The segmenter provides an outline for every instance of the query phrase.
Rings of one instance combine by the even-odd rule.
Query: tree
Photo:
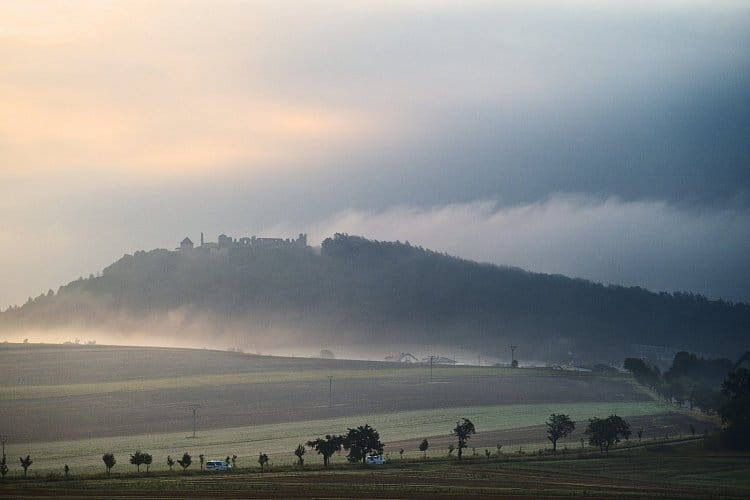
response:
[[[113,454],[111,453],[105,453],[102,458],[103,461],[105,465],[106,469],[108,475],[111,475],[111,469],[115,466],[116,462],[116,460]]]
[[[316,450],[318,454],[323,455],[324,466],[328,467],[331,455],[340,450],[343,443],[343,437],[338,435],[326,435],[325,438],[319,438],[307,442],[307,445]]]
[[[0,459],[0,476],[4,478],[8,472],[7,459],[5,454],[4,453]]]
[[[232,464],[232,468],[235,468],[236,466],[236,462],[237,458],[238,458],[236,454],[233,454],[231,460]]]
[[[301,469],[304,465],[304,458],[303,458],[306,452],[306,450],[304,446],[300,443],[296,449],[295,449],[294,453],[297,457],[298,461],[298,465],[299,465]]]
[[[24,471],[24,477],[26,477],[27,471],[28,468],[32,465],[33,461],[28,454],[25,458],[19,457],[19,460]]]
[[[722,385],[722,393],[726,399],[725,403],[718,409],[723,423],[727,425],[725,435],[731,447],[743,449],[750,447],[750,369],[738,367],[728,374]],[[748,356],[747,352],[741,360]]]
[[[264,466],[268,464],[269,460],[269,458],[266,453],[261,453],[259,454],[258,463],[260,464],[261,470],[262,471],[264,470]]]
[[[462,460],[462,450],[467,447],[467,443],[471,436],[476,433],[474,425],[469,419],[463,417],[462,421],[458,421],[456,427],[452,430],[452,435],[456,437],[458,442],[458,459]]]
[[[629,438],[631,433],[629,424],[619,416],[615,415],[611,415],[605,419],[601,419],[597,418],[589,419],[589,423],[585,433],[589,435],[589,444],[593,446],[598,446],[601,451],[608,451],[612,444],[620,442],[621,438]]]
[[[186,473],[187,468],[191,465],[192,461],[192,456],[187,452],[183,454],[182,459],[177,461],[178,464],[183,468],[183,472]]]
[[[349,451],[347,458],[350,462],[356,462],[360,461],[364,464],[367,456],[373,452],[382,453],[384,446],[379,437],[379,433],[368,424],[355,428],[349,428],[347,434],[343,439],[343,445],[344,449]]]
[[[143,453],[139,450],[138,449],[135,453],[130,456],[130,463],[137,466],[137,472],[140,472],[140,465],[144,463],[145,459],[145,454]]]
[[[167,464],[168,466],[170,471],[172,471],[174,466],[175,462],[171,457],[172,456],[168,455],[167,460]]]
[[[448,455],[449,457],[452,456],[453,451],[455,450],[455,447],[451,442],[448,447]]]
[[[491,456],[491,453],[489,449],[485,449],[485,454],[487,459],[489,460]]]
[[[204,454],[199,454],[199,459],[200,469],[203,470],[204,466],[205,457]]]
[[[68,464],[65,464],[63,469],[65,477],[68,478],[70,468],[69,470],[69,468]]]
[[[640,442],[642,438],[644,430],[643,428],[639,428],[639,431],[638,429],[637,434],[639,441]]]
[[[425,459],[428,458],[426,454],[429,447],[429,443],[427,439],[423,439],[419,446],[419,450],[422,452]]]
[[[548,439],[552,442],[553,448],[553,452],[556,452],[556,444],[559,439],[567,437],[575,428],[575,424],[568,415],[552,413],[546,424],[547,426]]]
[[[401,461],[402,459],[403,461],[404,450],[402,447],[399,451]]]
[[[146,466],[146,472],[148,473],[150,470],[150,466],[153,462],[153,458],[151,454],[147,453],[143,453],[143,462]]]

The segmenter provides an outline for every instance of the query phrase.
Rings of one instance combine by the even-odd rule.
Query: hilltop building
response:
[[[288,238],[267,238],[254,236],[248,237],[234,238],[223,233],[219,235],[216,242],[204,242],[204,233],[201,233],[200,246],[195,249],[193,243],[188,236],[180,243],[179,251],[206,251],[212,254],[221,254],[226,253],[231,249],[254,248],[271,249],[308,248],[306,234],[300,233],[296,239]]]

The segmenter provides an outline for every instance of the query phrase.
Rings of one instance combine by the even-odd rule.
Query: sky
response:
[[[743,1],[435,1],[97,1],[7,1],[0,3],[0,269],[0,309],[100,270],[126,253],[141,249],[174,248],[183,237],[216,239],[218,233],[289,237],[305,231],[314,245],[337,230],[379,239],[404,241],[467,258],[661,291],[687,290],[735,301],[750,301],[750,35],[750,3]]]

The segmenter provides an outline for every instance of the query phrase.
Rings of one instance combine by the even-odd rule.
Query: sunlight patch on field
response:
[[[114,453],[118,461],[115,471],[129,471],[134,468],[128,462],[129,455],[137,449],[151,453],[154,458],[153,470],[165,470],[167,454],[177,459],[186,451],[192,455],[196,468],[199,454],[214,459],[236,454],[240,457],[238,465],[242,467],[256,466],[257,455],[262,452],[270,455],[273,464],[290,463],[295,459],[292,453],[297,444],[330,433],[344,433],[346,428],[368,423],[378,430],[384,443],[438,435],[447,435],[460,417],[468,417],[473,421],[478,431],[505,430],[543,424],[552,412],[569,414],[576,421],[596,416],[603,417],[613,413],[626,417],[656,414],[670,410],[667,405],[657,402],[624,402],[604,403],[583,403],[483,406],[384,413],[340,418],[207,430],[199,429],[196,439],[191,438],[189,429],[172,433],[115,437],[42,443],[7,444],[7,454],[12,457],[30,454],[34,460],[32,471],[61,470],[66,462],[74,472],[94,472],[104,468],[100,457],[107,452]],[[321,459],[310,450],[305,460],[317,463]],[[406,450],[416,457],[417,450]],[[434,451],[444,454],[446,450]]]
[[[151,378],[113,382],[52,385],[28,385],[0,386],[0,401],[100,394],[119,392],[143,391],[243,384],[254,384],[324,380],[333,375],[334,379],[389,378],[414,379],[424,381],[429,379],[429,369],[425,367],[405,367],[403,368],[382,368],[351,370],[274,370],[262,372],[242,372],[238,373]],[[531,375],[566,376],[576,377],[593,375],[583,372],[563,372],[546,369],[513,369],[498,367],[467,367],[442,367],[433,369],[433,376],[437,379],[448,377],[483,376],[494,377],[525,376]]]

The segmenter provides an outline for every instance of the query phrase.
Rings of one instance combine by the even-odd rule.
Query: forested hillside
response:
[[[719,353],[732,357],[750,347],[750,305],[708,300],[692,293],[655,293],[636,287],[608,286],[562,276],[540,274],[459,259],[406,244],[371,241],[358,237],[338,234],[324,241],[320,253],[312,249],[233,249],[225,255],[157,250],[127,255],[105,269],[101,276],[81,279],[0,314],[0,329],[54,328],[69,325],[126,330],[143,321],[156,322],[179,309],[182,324],[200,320],[218,334],[227,330],[247,336],[262,336],[271,331],[295,332],[298,342],[341,341],[365,344],[424,343],[505,351],[508,342],[523,343],[526,354],[561,359],[619,359],[628,344],[663,345],[693,351]]]

